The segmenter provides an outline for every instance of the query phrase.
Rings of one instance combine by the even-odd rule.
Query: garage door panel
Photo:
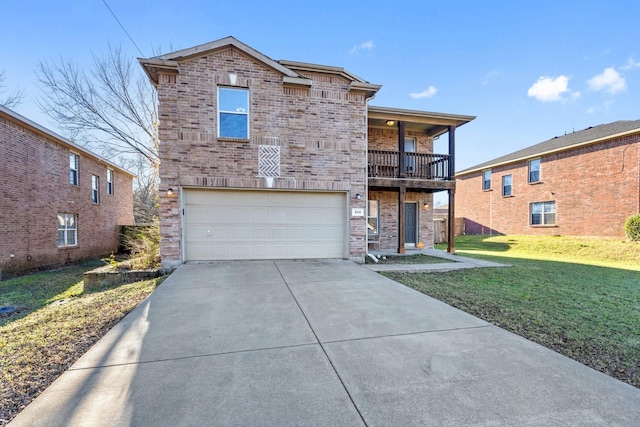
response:
[[[265,219],[267,223],[272,224],[286,224],[291,223],[291,220],[294,216],[290,214],[289,210],[282,207],[269,207],[267,216]]]
[[[193,206],[190,211],[190,215],[192,219],[192,223],[196,224],[200,224],[206,222],[207,222],[208,218],[213,214],[210,210],[204,207],[200,206]]]
[[[270,209],[268,207],[258,206],[253,208],[251,211],[251,218],[250,223],[255,224],[269,224]]]
[[[342,228],[328,227],[323,229],[316,228],[310,229],[306,232],[306,237],[312,241],[326,241],[326,242],[339,240],[343,234]]]
[[[206,190],[187,189],[185,193],[185,228],[184,243],[186,260],[261,259],[326,258],[343,258],[346,250],[346,234],[347,214],[345,193],[316,193],[268,191]]]

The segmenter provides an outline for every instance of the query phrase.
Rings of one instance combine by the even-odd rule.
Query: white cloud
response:
[[[433,86],[429,86],[429,88],[419,93],[412,93],[408,94],[413,98],[416,99],[429,98],[433,96],[437,93],[437,88]]]
[[[632,59],[634,58],[629,58],[626,65],[625,65],[619,68],[622,70],[629,70],[633,68],[640,68],[640,62],[637,62]]]
[[[359,50],[366,50],[370,51],[374,48],[373,40],[369,40],[361,43],[359,45],[355,45],[350,51],[351,52],[348,53],[353,54]]]
[[[546,102],[562,101],[563,99],[561,95],[564,93],[569,92],[568,83],[569,78],[563,75],[562,75],[555,78],[542,76],[528,89],[528,96],[533,97],[541,101]]]
[[[589,89],[596,91],[604,90],[608,93],[612,94],[626,90],[626,80],[612,67],[610,67],[605,69],[602,73],[594,77],[588,81]]]

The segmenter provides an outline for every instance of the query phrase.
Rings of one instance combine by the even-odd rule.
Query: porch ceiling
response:
[[[404,121],[406,130],[423,132],[432,137],[438,136],[447,132],[449,126],[453,126],[458,127],[475,119],[475,116],[469,116],[413,110],[399,109],[386,107],[368,106],[368,123],[369,127],[378,127],[387,128],[392,127],[397,128],[397,121]],[[390,120],[396,122],[390,126],[386,124]]]

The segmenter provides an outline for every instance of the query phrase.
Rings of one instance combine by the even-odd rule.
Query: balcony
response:
[[[368,150],[368,175],[370,187],[391,187],[406,186],[406,187],[426,190],[430,189],[436,191],[453,188],[453,180],[450,174],[449,166],[450,156],[446,155],[424,153],[404,152],[377,150]]]

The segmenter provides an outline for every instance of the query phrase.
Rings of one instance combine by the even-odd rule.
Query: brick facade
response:
[[[118,225],[133,224],[133,203],[132,176],[65,140],[4,108],[0,113],[0,155],[1,163],[0,184],[0,268],[3,274],[11,274],[33,269],[62,265],[79,260],[106,255],[117,250]],[[59,213],[77,214],[77,245],[59,249],[57,242],[57,217]],[[79,185],[70,185],[69,160],[70,152],[79,155]],[[92,174],[100,178],[100,199],[98,204],[91,203],[91,184]],[[107,195],[107,169],[113,170],[114,195]]]
[[[343,257],[362,262],[367,251],[367,225],[365,213],[368,199],[381,201],[382,248],[404,252],[404,242],[398,243],[398,229],[403,226],[404,218],[398,218],[399,196],[406,190],[406,202],[418,202],[418,239],[428,248],[433,246],[432,191],[452,191],[456,185],[449,173],[437,168],[449,163],[449,155],[433,156],[433,140],[448,132],[450,136],[450,153],[455,128],[471,121],[476,117],[382,107],[369,107],[368,102],[380,88],[361,79],[338,67],[287,61],[274,61],[231,36],[202,45],[139,61],[157,90],[159,103],[160,175],[161,254],[164,268],[171,268],[182,263],[186,257],[185,241],[195,236],[210,237],[207,221],[212,224],[221,217],[203,210],[197,227],[191,220],[192,207],[185,203],[185,193],[194,189],[212,189],[318,192],[340,192],[346,197],[347,241]],[[371,189],[372,177],[368,177],[368,150],[395,151],[387,157],[401,160],[397,136],[403,132],[406,138],[415,138],[420,171],[407,180],[404,172],[397,176],[376,175]],[[218,88],[241,88],[248,91],[248,138],[218,138],[219,125]],[[237,257],[237,251],[231,256],[224,248],[240,245],[229,232],[220,238],[188,244],[200,245],[201,254],[216,246],[216,255],[205,255],[215,258]],[[260,152],[278,152],[279,157],[271,166],[277,171],[274,182],[269,184],[261,170]],[[233,223],[234,230],[251,236],[246,230],[259,223],[247,217],[242,224]],[[183,222],[188,222],[189,234],[185,231]],[[250,200],[242,208],[254,206]],[[244,114],[244,100],[239,114]]]
[[[541,156],[540,183],[528,184],[528,160],[523,160],[492,168],[492,188],[488,191],[482,191],[482,170],[457,176],[456,216],[464,218],[466,234],[525,234],[623,237],[625,219],[640,212],[640,133],[623,136]],[[530,224],[530,203],[556,201],[556,220],[553,226],[534,226]],[[512,174],[513,188],[512,197],[502,197],[502,176]]]
[[[342,73],[287,66],[312,82],[310,87],[283,84],[283,74],[233,45],[180,61],[179,73],[159,70],[157,81],[160,125],[159,129],[161,165],[159,171],[161,183],[161,252],[164,267],[170,267],[182,263],[181,193],[168,198],[166,188],[203,188],[266,189],[265,180],[258,176],[258,152],[261,145],[280,146],[280,176],[275,179],[274,189],[310,191],[340,191],[350,194],[348,208],[365,208],[367,200],[357,200],[353,195],[366,193],[366,122],[367,94],[351,88],[352,81]],[[218,118],[217,91],[218,86],[247,88],[249,92],[249,140],[235,140],[217,137]],[[365,217],[353,217],[349,225],[349,258],[363,260],[365,251]]]
[[[369,200],[375,200],[379,201],[379,223],[380,233],[379,246],[380,250],[389,251],[397,251],[398,247],[398,192],[390,191],[369,191]],[[431,193],[413,192],[407,191],[406,196],[406,203],[417,202],[418,222],[418,241],[423,242],[425,248],[433,248],[434,240],[433,207],[433,196]],[[422,208],[425,203],[428,205],[427,209]]]
[[[379,223],[380,232],[379,245],[381,250],[394,251],[398,249],[398,191],[373,191],[369,190],[369,200],[378,200],[380,212]],[[417,241],[422,241],[425,248],[432,248],[434,243],[433,206],[433,193],[406,191],[406,202],[417,202],[418,208],[418,232]],[[379,150],[398,151],[398,133],[397,128],[368,128],[368,148],[372,150]],[[433,153],[433,140],[421,132],[407,131],[404,138],[414,138],[416,142],[416,153]],[[427,209],[422,208],[426,202]]]

